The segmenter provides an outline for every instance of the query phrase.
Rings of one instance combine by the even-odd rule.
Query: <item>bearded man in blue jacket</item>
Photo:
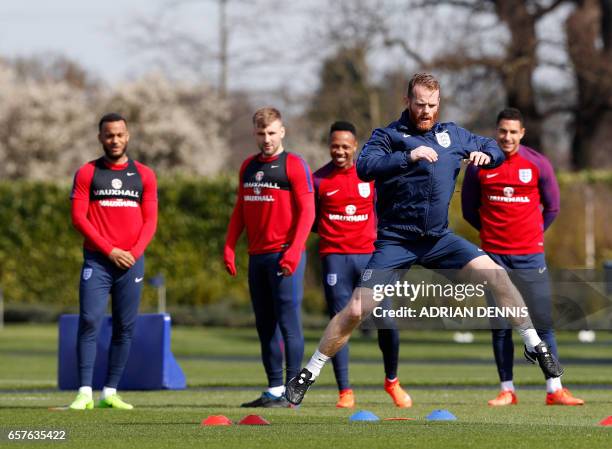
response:
[[[463,159],[485,169],[498,167],[506,159],[494,139],[478,136],[452,123],[439,123],[440,87],[438,80],[429,73],[416,73],[410,81],[405,99],[406,109],[398,120],[383,128],[376,129],[362,150],[356,163],[358,176],[364,181],[374,181],[377,194],[378,229],[375,251],[362,274],[360,286],[356,288],[347,306],[330,321],[317,349],[309,362],[296,377],[288,381],[285,394],[290,403],[298,405],[328,359],[332,357],[347,343],[354,328],[373,311],[378,302],[374,292],[377,287],[390,285],[399,279],[397,269],[407,270],[415,263],[431,269],[459,270],[459,275],[484,283],[491,289],[498,307],[526,308],[522,298],[503,268],[499,266],[479,248],[448,230],[448,209]],[[533,363],[537,361],[546,376],[561,376],[563,369],[539,336],[527,314],[508,318],[524,340],[526,358]]]

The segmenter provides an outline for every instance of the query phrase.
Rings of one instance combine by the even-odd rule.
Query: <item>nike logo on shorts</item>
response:
[[[134,279],[135,283],[139,283],[143,281],[144,277],[138,277]]]
[[[128,171],[127,176],[132,176],[136,174],[135,172],[129,172]]]

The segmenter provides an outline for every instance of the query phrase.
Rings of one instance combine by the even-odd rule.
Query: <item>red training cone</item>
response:
[[[608,417],[603,419],[599,424],[602,426],[612,426],[612,416],[608,416]]]
[[[200,424],[203,426],[224,426],[233,424],[231,420],[225,416],[223,415],[212,415],[201,421],[203,422]]]
[[[270,422],[258,415],[247,415],[237,424],[244,425],[270,425]]]

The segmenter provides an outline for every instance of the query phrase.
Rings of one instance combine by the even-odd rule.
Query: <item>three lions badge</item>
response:
[[[448,131],[442,131],[444,132],[434,134],[439,145],[445,148],[448,148],[451,144],[451,140]]]
[[[358,189],[360,196],[364,198],[368,198],[369,197],[371,192],[370,185],[369,183],[359,183],[358,185]]]
[[[327,283],[328,285],[333,287],[334,286],[337,284],[337,274],[335,273],[330,273],[328,274],[327,275]]]
[[[532,170],[530,169],[519,169],[519,180],[524,183],[529,183],[532,179]]]
[[[82,276],[83,280],[86,281],[90,279],[93,273],[93,269],[88,267],[83,269]]]

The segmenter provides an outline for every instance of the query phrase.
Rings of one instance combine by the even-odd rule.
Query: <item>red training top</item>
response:
[[[355,165],[345,169],[340,169],[330,162],[314,173],[317,214],[316,229],[320,236],[319,252],[321,256],[329,254],[368,254],[374,252],[374,242],[376,238],[376,228],[374,182],[363,182],[358,178]]]
[[[507,157],[505,162],[495,169],[485,170],[469,165],[465,176],[462,191],[462,205],[464,218],[479,230],[483,249],[491,253],[520,255],[544,252],[544,241],[543,232],[552,222],[559,211],[559,188],[550,162],[541,154],[530,148],[521,145],[516,153]]]
[[[73,225],[85,238],[84,247],[89,250],[100,252],[108,256],[114,247],[130,252],[136,259],[141,256],[155,234],[157,222],[157,184],[155,174],[149,167],[130,159],[124,164],[113,165],[102,158],[84,164],[76,173],[71,194],[72,205],[71,212]]]
[[[232,254],[242,230],[246,227],[249,254],[253,255],[285,251],[281,264],[285,263],[293,273],[298,264],[314,219],[314,196],[312,179],[309,167],[303,159],[295,154],[284,152],[270,158],[264,158],[260,155],[254,155],[245,160],[240,169],[237,201],[229,224],[225,252]]]

